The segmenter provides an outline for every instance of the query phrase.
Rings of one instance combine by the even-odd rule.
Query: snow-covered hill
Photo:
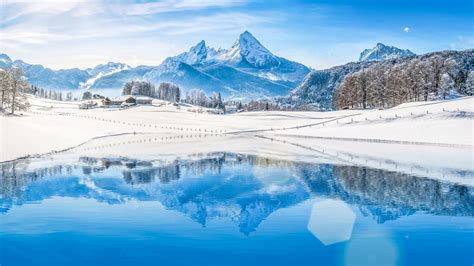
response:
[[[370,49],[366,49],[360,54],[359,61],[380,61],[394,59],[411,57],[417,55],[407,49],[402,49],[392,46],[388,46],[381,43],[377,43],[375,47]]]
[[[326,110],[333,109],[333,94],[339,84],[343,81],[345,76],[349,74],[357,71],[368,65],[368,63],[362,62],[354,62],[324,70],[313,71],[305,77],[302,83],[291,92],[291,98],[294,103],[298,105],[310,104],[321,110]]]

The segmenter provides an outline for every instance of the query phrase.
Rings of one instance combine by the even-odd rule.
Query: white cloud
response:
[[[124,1],[106,0],[74,0],[70,1],[56,0],[35,1],[31,0],[4,0],[7,8],[3,9],[3,1],[0,19],[1,51],[19,59],[32,63],[41,63],[48,67],[59,68],[70,66],[84,67],[103,62],[104,54],[110,59],[136,65],[144,64],[157,65],[166,57],[182,52],[199,39],[205,39],[217,47],[226,46],[244,30],[261,29],[286,19],[282,14],[271,12],[240,12],[226,7],[245,4],[247,0],[184,0],[135,3],[135,0]],[[141,13],[148,14],[140,16],[136,15]],[[64,60],[67,56],[71,60]]]
[[[217,7],[229,7],[244,4],[246,3],[246,0],[177,0],[163,0],[165,1],[140,3],[126,4],[111,5],[109,7],[111,11],[121,15],[147,15],[163,13],[203,9]]]
[[[40,0],[42,1],[34,0],[2,0],[2,8],[17,8],[23,12],[21,13],[30,13],[44,11],[51,13],[66,12],[74,8],[79,5],[91,1],[89,0],[73,0],[69,1],[65,0]]]

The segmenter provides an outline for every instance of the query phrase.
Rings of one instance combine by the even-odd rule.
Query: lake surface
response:
[[[318,164],[274,159],[228,152],[217,152],[190,159],[179,159],[166,163],[155,160],[137,160],[121,157],[112,158],[80,157],[73,160],[55,161],[20,161],[1,165],[0,232],[0,262],[1,266],[18,265],[474,265],[474,190],[472,186],[431,179],[429,175],[422,176],[361,166],[325,163]]]

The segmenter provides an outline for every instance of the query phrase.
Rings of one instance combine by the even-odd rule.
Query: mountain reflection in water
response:
[[[88,198],[109,204],[122,204],[132,200],[143,201],[158,201],[168,209],[178,211],[204,226],[212,219],[228,218],[235,222],[241,232],[246,235],[256,230],[263,220],[278,210],[301,203],[310,198],[317,197],[336,199],[357,207],[363,215],[372,217],[378,224],[420,212],[436,215],[453,216],[474,216],[474,200],[472,187],[394,172],[364,167],[326,164],[316,164],[275,160],[255,156],[221,152],[210,154],[196,158],[169,162],[155,161],[143,161],[124,158],[99,158],[83,157],[65,164],[57,164],[51,161],[44,167],[33,167],[28,160],[1,164],[0,212],[7,213],[13,206],[39,202],[54,197]]]

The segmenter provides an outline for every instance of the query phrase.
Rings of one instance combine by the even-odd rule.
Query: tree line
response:
[[[205,107],[209,108],[224,109],[224,100],[219,91],[218,93],[214,92],[211,96],[207,96],[205,92],[203,90],[197,89],[192,89],[187,92],[184,101],[186,103]]]
[[[223,109],[224,107],[223,99],[220,93],[214,93],[209,97],[204,91],[199,89],[194,89],[187,91],[185,96],[183,99],[181,89],[177,85],[167,82],[163,82],[156,88],[152,83],[145,81],[132,81],[125,84],[122,91],[122,95],[141,95],[164,100],[171,102],[182,102],[205,107]]]
[[[51,90],[47,90],[42,88],[38,88],[38,87],[34,85],[30,85],[28,93],[34,95],[38,97],[55,100],[60,101],[64,101],[64,100],[68,101],[72,101],[73,100],[73,96],[72,92],[69,92],[65,93],[65,96],[63,96],[63,92],[59,91]]]
[[[473,62],[461,60],[456,60],[448,56],[440,54],[436,54],[426,57],[418,57],[400,62],[387,61],[374,64],[346,76],[337,88],[334,97],[335,105],[339,108],[385,108],[394,106],[402,103],[416,101],[425,101],[437,99],[446,99],[450,94],[461,95],[473,95],[474,91],[474,72],[468,68]]]
[[[141,95],[164,100],[172,102],[180,102],[181,98],[181,92],[180,88],[176,85],[171,83],[164,82],[159,85],[157,89],[155,86],[149,82],[145,81],[132,81],[126,83],[122,91],[122,95]]]

